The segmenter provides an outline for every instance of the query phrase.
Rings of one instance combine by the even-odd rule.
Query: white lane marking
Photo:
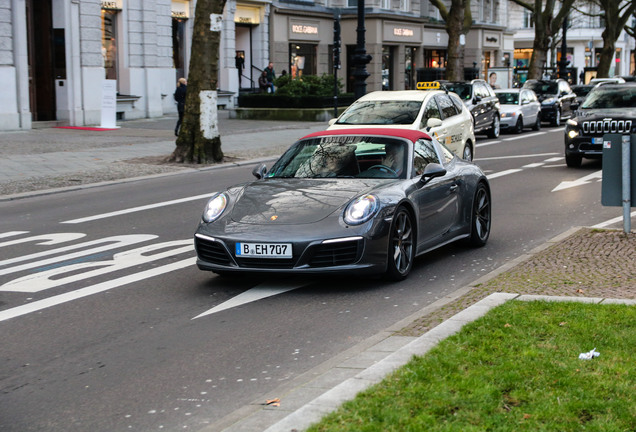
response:
[[[83,262],[50,269],[15,279],[0,286],[0,291],[33,293],[92,278],[116,271],[144,265],[162,259],[192,251],[194,248],[192,240],[181,240],[154,244],[114,254],[112,260]],[[156,253],[151,253],[155,251],[163,251]]]
[[[563,181],[551,191],[554,192],[566,189],[583,185],[587,184],[594,180],[599,181],[602,177],[602,170],[593,173],[576,180],[572,181]]]
[[[197,258],[189,258],[160,267],[103,282],[95,285],[45,299],[6,310],[0,312],[0,322],[38,311],[105,291],[156,276],[168,273],[195,265]]]
[[[545,163],[546,162],[542,162],[538,163],[533,163],[522,166],[522,168],[534,168],[543,166]]]
[[[75,224],[97,220],[137,212],[173,205],[205,198],[209,198],[212,194],[203,194],[200,195],[189,197],[142,206],[122,210],[113,212],[100,214],[92,216],[60,222],[64,224]]]
[[[266,283],[255,287],[215,307],[192,318],[193,320],[201,317],[219,312],[228,309],[236,307],[265,298],[287,292],[301,287],[307,285],[307,281],[301,283],[297,282],[287,283],[278,283],[272,284]]]
[[[614,218],[598,224],[597,224],[591,227],[593,228],[604,228],[610,225],[623,221],[623,216],[619,216],[619,217]],[[630,214],[632,218],[636,217],[636,211],[635,211]]]
[[[491,174],[490,174],[486,176],[489,180],[492,179],[503,176],[523,171],[522,169],[511,169],[507,170]]]
[[[546,133],[547,132],[537,132],[529,134],[521,135],[515,137],[505,138],[501,140],[503,141],[512,141],[516,140],[529,138],[542,135]]]
[[[14,231],[10,232],[0,233],[0,238],[12,237],[13,236],[19,235],[26,234],[29,232],[27,231]]]
[[[552,156],[559,153],[542,153],[540,154],[527,154],[521,155],[501,156],[497,157],[481,158],[475,158],[475,161],[494,160],[502,160],[511,159],[524,158],[539,157]]]
[[[33,242],[38,242],[37,245],[52,245],[72,241],[86,236],[86,234],[80,233],[56,233],[52,234],[48,234],[17,239],[0,243],[0,247],[4,247],[11,246],[22,243]],[[1,265],[5,262],[3,260],[0,264]]]
[[[152,240],[159,236],[150,234],[140,235],[126,235],[109,237],[78,244],[18,257],[11,259],[2,261],[0,264],[5,265],[17,262],[30,260],[49,255],[53,255],[72,250],[107,243],[103,246],[98,247],[60,256],[0,270],[0,275],[8,274],[37,267],[45,266],[51,264],[62,261],[71,260],[79,257],[86,256],[101,252],[134,244]]]

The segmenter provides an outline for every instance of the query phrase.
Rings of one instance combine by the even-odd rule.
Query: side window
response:
[[[450,97],[446,95],[441,94],[434,97],[437,101],[443,115],[444,119],[449,118],[458,114],[455,106],[450,99]]]
[[[435,100],[435,98],[431,98],[427,103],[424,114],[422,118],[422,124],[420,125],[420,129],[424,129],[429,118],[433,118],[442,119],[438,106]]]
[[[422,174],[426,166],[430,163],[438,163],[440,162],[433,145],[431,141],[427,140],[420,139],[415,143],[414,147],[413,172],[418,176]]]
[[[458,112],[459,113],[463,112],[464,106],[463,102],[462,101],[457,94],[453,93],[449,93],[448,95],[455,106]]]

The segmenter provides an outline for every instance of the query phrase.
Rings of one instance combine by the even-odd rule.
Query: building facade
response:
[[[176,113],[176,106],[172,97],[178,77],[187,77],[196,0],[0,0],[0,77],[6,85],[0,97],[0,130],[29,129],[42,122],[79,126],[100,125],[106,96],[102,89],[106,79],[116,86],[116,112],[119,119],[151,118]],[[357,40],[357,0],[228,0],[224,10],[219,63],[219,104],[234,108],[239,92],[258,88],[258,76],[271,60],[278,76],[284,71],[294,77],[337,73],[347,92],[353,92],[352,60]],[[448,39],[439,11],[427,0],[365,0],[365,51],[373,58],[368,65],[367,91],[412,89],[421,78],[444,79]],[[506,0],[472,0],[473,27],[463,40],[465,66],[481,78],[486,78],[490,69],[507,70],[522,62],[532,44],[533,30],[522,10]],[[593,65],[601,42],[601,28],[592,26],[568,33],[573,65]],[[633,72],[633,38],[623,37],[617,43],[617,75]],[[334,20],[337,16],[340,20],[342,44],[340,69],[334,69]]]

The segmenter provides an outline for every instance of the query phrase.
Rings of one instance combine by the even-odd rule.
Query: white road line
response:
[[[556,157],[548,159],[545,162],[549,163],[562,161],[564,157],[562,156],[558,157]]]
[[[521,158],[539,157],[552,156],[559,153],[542,153],[538,154],[527,154],[521,155],[501,156],[497,157],[479,158],[475,158],[475,161],[496,160],[514,159]]]
[[[623,216],[620,216],[598,224],[591,227],[594,228],[604,228],[615,223],[623,221]],[[631,219],[632,218],[636,217],[636,211],[635,211],[630,214]]]
[[[518,136],[507,138],[502,139],[502,141],[512,141],[522,139],[531,138],[529,137],[539,136],[547,133],[545,132],[535,132],[537,133],[527,134],[523,134]]]
[[[14,231],[10,232],[0,233],[0,238],[4,238],[13,236],[20,235],[28,233],[28,231]]]
[[[128,209],[81,218],[62,222],[64,224],[75,224],[107,218],[131,213],[138,212],[171,205],[197,200],[205,198],[209,198],[212,194],[205,194],[175,200],[167,201]]]
[[[486,176],[489,180],[492,179],[503,176],[516,173],[524,170],[520,169],[509,169],[511,170],[507,170],[491,174],[490,174]]]
[[[534,168],[542,166],[546,163],[545,162],[542,162],[538,163],[533,163],[522,166],[522,168]]]
[[[176,262],[160,267],[103,282],[95,285],[30,303],[0,312],[0,321],[4,321],[48,308],[88,296],[136,282],[149,278],[178,270],[195,265],[197,258],[190,258]]]

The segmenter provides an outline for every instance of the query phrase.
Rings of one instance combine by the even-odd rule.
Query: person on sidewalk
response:
[[[185,78],[181,77],[177,83],[177,87],[174,93],[173,97],[177,104],[178,115],[178,119],[177,123],[175,127],[175,136],[179,136],[179,131],[183,118],[185,106],[186,93],[187,87],[187,82]]]
[[[261,93],[267,93],[269,90],[269,84],[267,78],[267,73],[266,71],[262,71],[262,73],[258,80],[259,88]]]
[[[275,73],[272,62],[269,62],[268,66],[264,69],[267,74],[267,79],[269,88],[271,93],[274,93],[275,89],[274,84],[275,77]]]

